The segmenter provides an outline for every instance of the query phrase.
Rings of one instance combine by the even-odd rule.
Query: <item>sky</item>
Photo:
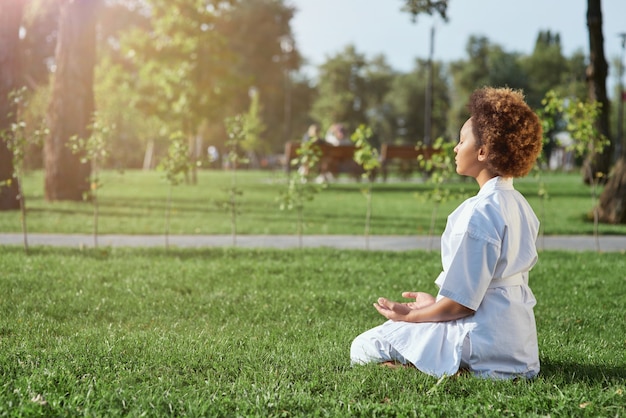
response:
[[[434,60],[446,62],[467,58],[465,47],[470,35],[486,36],[491,43],[501,45],[506,52],[532,53],[538,32],[548,30],[560,34],[563,53],[567,57],[579,49],[588,54],[589,44],[586,20],[587,0],[450,0],[448,8],[448,23],[439,18],[420,14],[414,24],[409,14],[400,11],[404,0],[286,0],[297,10],[292,22],[297,48],[310,64],[306,71],[314,75],[314,68],[342,50],[349,44],[354,45],[359,53],[371,58],[378,54],[384,54],[389,64],[395,69],[401,71],[411,71],[416,58],[428,59],[430,48],[430,33],[434,26]],[[623,53],[620,33],[626,33],[626,0],[602,0],[603,24],[606,57],[609,64]],[[615,84],[617,70],[609,68],[609,84]]]

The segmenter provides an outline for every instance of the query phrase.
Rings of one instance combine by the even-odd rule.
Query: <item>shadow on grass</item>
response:
[[[20,253],[26,257],[70,257],[83,256],[87,258],[106,260],[110,257],[114,250],[110,247],[100,247],[96,249],[88,247],[81,248],[71,247],[30,245],[28,254],[24,254],[24,248],[19,245],[7,245],[3,246],[0,246],[2,253],[7,256],[14,255],[19,255]]]
[[[266,261],[270,259],[284,261],[285,265],[295,265],[295,268],[300,268],[299,264],[293,262],[298,260],[306,264],[309,256],[314,258],[322,256],[331,255],[336,258],[337,254],[335,249],[329,248],[307,248],[288,250],[277,248],[212,247],[183,248],[175,247],[166,248],[162,247],[107,247],[103,246],[98,248],[87,247],[79,248],[73,247],[35,246],[30,248],[28,254],[25,254],[23,248],[17,245],[0,246],[0,252],[8,257],[57,257],[61,259],[66,257],[71,258],[81,257],[89,260],[104,261],[113,261],[121,259],[135,259],[139,257],[155,258],[161,261],[170,259],[178,262],[182,260],[207,260],[221,259],[227,262],[238,259]],[[362,254],[362,250],[342,250],[341,257],[348,258]],[[295,254],[302,258],[294,258]]]
[[[382,194],[404,192],[411,192],[411,193],[428,191],[432,188],[427,185],[419,183],[400,183],[389,185],[391,184],[381,184],[375,183],[371,185],[373,194]],[[362,194],[362,189],[368,185],[364,182],[362,183],[330,183],[327,190],[323,192],[329,194],[334,193],[355,193]]]
[[[617,380],[622,382],[626,377],[626,366],[608,366],[585,364],[570,362],[565,362],[550,360],[543,360],[541,364],[541,370],[540,375],[551,380],[562,380],[567,383],[575,383],[583,381],[593,383],[600,383]]]

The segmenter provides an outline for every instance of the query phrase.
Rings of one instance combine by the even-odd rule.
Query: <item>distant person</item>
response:
[[[304,134],[302,138],[302,142],[309,142],[318,143],[324,141],[321,134],[319,124],[315,123],[309,126],[306,133]]]
[[[207,153],[209,162],[209,167],[214,168],[219,167],[219,161],[220,157],[218,149],[214,145],[210,145],[207,149]]]
[[[325,138],[326,142],[330,144],[335,146],[339,146],[352,145],[352,142],[344,125],[340,123],[334,123],[328,130]]]
[[[395,302],[381,297],[374,304],[375,309],[389,321],[356,337],[351,346],[351,359],[354,364],[377,362],[390,366],[411,365],[428,374],[435,376],[452,375],[463,369],[483,378],[531,378],[537,375],[540,368],[535,320],[533,310],[536,300],[528,284],[529,272],[537,260],[536,241],[539,223],[531,207],[522,195],[514,189],[513,178],[525,176],[531,170],[542,148],[542,128],[538,118],[524,101],[522,93],[506,88],[486,88],[478,89],[471,95],[469,106],[471,116],[462,127],[459,141],[454,149],[457,174],[475,178],[480,188],[478,194],[462,203],[448,218],[441,245],[442,270],[435,282],[439,289],[437,297],[421,292],[404,292],[401,296],[415,300],[408,303]]]

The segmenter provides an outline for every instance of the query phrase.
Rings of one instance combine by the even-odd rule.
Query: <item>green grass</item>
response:
[[[112,171],[102,174],[103,188],[99,190],[100,216],[98,225],[100,234],[164,234],[167,188],[161,172],[129,171],[123,174]],[[582,183],[580,175],[556,173],[544,176],[549,197],[543,204],[538,195],[538,181],[532,177],[516,180],[516,186],[527,198],[540,218],[546,235],[565,234],[593,234],[593,223],[588,218],[592,205],[590,189]],[[174,188],[171,224],[171,234],[231,234],[230,214],[218,204],[228,199],[228,190],[231,186],[231,173],[222,171],[200,171],[197,185],[181,185]],[[371,223],[371,235],[425,235],[429,233],[434,203],[425,196],[432,187],[414,179],[410,181],[395,181],[384,184],[376,183],[373,187],[373,215]],[[286,187],[286,175],[282,172],[241,171],[237,173],[238,187],[241,191],[237,229],[238,234],[296,234],[296,213],[279,211],[278,196]],[[305,234],[363,234],[365,223],[366,200],[361,192],[362,185],[342,178],[340,182],[332,184],[304,206]],[[43,196],[43,172],[28,174],[24,183],[28,212],[27,219],[29,232],[54,233],[92,233],[93,209],[89,202],[46,202]],[[441,204],[437,212],[434,235],[441,235],[447,215],[464,199],[459,194],[462,190],[467,197],[478,192],[474,181],[466,181],[449,186],[455,197]],[[0,232],[21,232],[20,211],[0,212]],[[626,225],[600,225],[599,234],[626,234]]]
[[[539,263],[531,274],[531,285],[539,303],[536,308],[542,372],[534,381],[501,382],[465,377],[438,380],[413,370],[390,370],[376,366],[350,367],[348,346],[357,334],[383,321],[370,304],[379,296],[398,296],[402,290],[434,290],[433,281],[440,268],[437,252],[392,252],[336,251],[328,249],[287,250],[201,249],[176,250],[119,248],[80,250],[38,247],[26,256],[20,247],[3,247],[0,258],[0,416],[434,416],[626,416],[626,256],[616,253],[541,252]]]

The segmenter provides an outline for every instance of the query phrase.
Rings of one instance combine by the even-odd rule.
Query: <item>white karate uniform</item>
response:
[[[352,343],[351,359],[354,364],[395,360],[404,363],[410,362],[423,372],[436,376],[451,375],[457,372],[461,365],[479,376],[496,378],[535,377],[539,371],[538,346],[533,308],[536,301],[528,285],[528,273],[537,260],[536,244],[539,222],[525,198],[515,190],[511,178],[496,177],[485,183],[477,195],[466,200],[449,216],[446,228],[442,236],[441,251],[443,270],[435,282],[439,288],[437,298],[446,297],[476,311],[473,315],[458,320],[443,322],[415,323],[389,321],[358,336]]]

